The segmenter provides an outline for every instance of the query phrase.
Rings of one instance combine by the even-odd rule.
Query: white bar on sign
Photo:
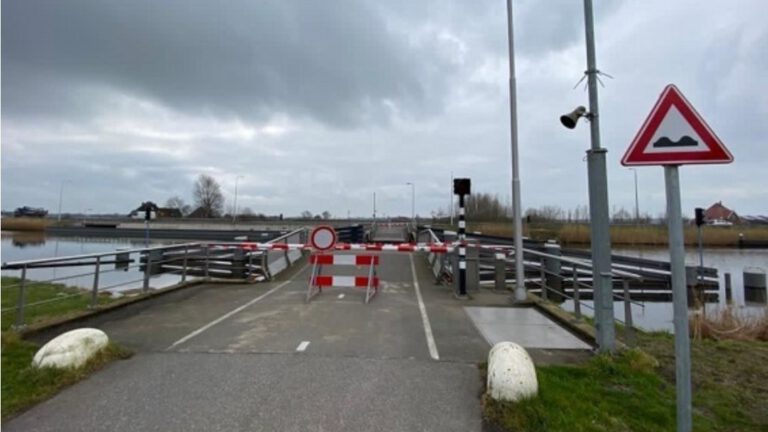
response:
[[[459,264],[459,268],[462,269],[466,269],[466,262],[464,261],[460,261]]]
[[[466,228],[466,222],[464,220],[460,220],[458,224],[459,228]]]
[[[355,285],[355,276],[333,276],[333,286],[344,287],[354,287]]]
[[[465,256],[466,254],[466,248],[462,247],[460,247],[459,250],[459,255]]]

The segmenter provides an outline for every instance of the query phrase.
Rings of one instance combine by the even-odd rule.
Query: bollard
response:
[[[495,253],[494,267],[495,281],[494,289],[500,291],[506,290],[506,258],[504,253]]]
[[[96,309],[98,302],[98,294],[99,278],[101,258],[100,256],[96,258],[95,270],[92,289],[91,298],[90,309]]]
[[[544,244],[545,253],[555,257],[544,257],[543,264],[545,271],[544,275],[545,279],[545,285],[549,288],[550,292],[549,298],[553,301],[560,303],[565,300],[562,283],[563,279],[561,272],[562,262],[558,257],[562,256],[562,253],[560,245],[552,241],[550,241]]]
[[[744,296],[746,302],[765,304],[767,302],[766,281],[766,272],[760,272],[759,269],[746,270],[746,268],[743,272]]]
[[[727,272],[724,275],[725,290],[726,304],[731,304],[732,302],[732,291],[731,274]]]

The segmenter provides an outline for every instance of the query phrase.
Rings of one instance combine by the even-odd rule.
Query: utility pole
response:
[[[514,46],[513,17],[512,0],[507,0],[508,35],[509,55],[509,83],[511,147],[512,179],[513,212],[514,228],[515,272],[515,301],[521,302],[527,299],[523,261],[522,222],[521,209],[521,192],[519,172],[517,109],[515,65]]]
[[[591,137],[591,148],[587,152],[590,214],[591,218],[591,248],[593,264],[593,281],[595,296],[595,312],[598,348],[600,352],[615,352],[615,336],[612,279],[611,268],[611,251],[609,221],[609,209],[606,164],[606,149],[601,147],[597,81],[599,71],[596,66],[595,44],[592,0],[584,0],[587,65],[587,71],[589,98],[589,114]]]

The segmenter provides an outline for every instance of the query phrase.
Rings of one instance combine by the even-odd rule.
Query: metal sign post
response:
[[[466,227],[465,212],[465,195],[470,194],[471,182],[469,178],[458,178],[454,180],[454,193],[459,196],[459,210],[458,233],[458,264],[459,288],[458,299],[467,299],[466,284],[466,235],[465,231]]]
[[[723,144],[683,95],[674,85],[667,85],[656,104],[622,159],[622,164],[626,166],[649,165],[664,165],[670,259],[673,303],[676,369],[677,432],[690,432],[692,428],[692,410],[691,367],[689,327],[682,216],[678,167],[682,164],[703,164],[732,163],[733,157]],[[703,214],[697,210],[697,226],[703,222]]]
[[[671,278],[673,297],[673,316],[675,343],[677,414],[677,431],[687,431],[692,429],[691,417],[692,413],[690,342],[688,324],[688,309],[685,266],[685,258],[679,177],[677,165],[664,166],[668,227],[668,237],[670,253]]]

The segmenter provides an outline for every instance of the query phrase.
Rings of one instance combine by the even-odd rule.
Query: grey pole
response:
[[[606,149],[601,148],[600,136],[597,79],[598,70],[596,65],[594,29],[592,0],[584,0],[587,61],[587,69],[589,96],[589,116],[591,131],[591,148],[587,152],[590,212],[591,220],[591,245],[593,264],[593,280],[595,296],[595,314],[597,330],[597,341],[600,352],[615,352],[615,334],[611,267],[611,250],[609,224],[609,210],[606,165]]]
[[[521,211],[521,191],[519,173],[517,110],[515,65],[514,46],[513,15],[512,0],[507,0],[508,35],[509,55],[509,83],[511,144],[512,174],[513,213],[514,227],[515,269],[515,301],[519,302],[527,300],[527,294],[525,286],[523,263],[522,220]]]
[[[676,373],[677,421],[677,432],[688,432],[692,430],[691,385],[690,366],[690,345],[688,325],[687,290],[686,286],[685,263],[679,177],[677,166],[664,166],[670,256],[672,289],[673,293],[673,314],[675,345]]]
[[[636,168],[629,168],[633,171],[634,175],[634,181],[635,203],[635,220],[636,224],[639,223],[639,206],[638,189],[638,185],[637,172]]]
[[[237,210],[238,187],[238,183],[240,178],[244,176],[238,175],[236,178],[235,190],[234,199],[234,206],[233,217],[232,219],[233,225],[236,224]]]
[[[64,181],[62,181],[60,186],[60,190],[58,208],[58,212],[57,221],[61,223],[62,211],[62,201],[63,195]]]
[[[451,170],[451,174],[450,193],[449,207],[450,217],[450,226],[453,227],[454,219],[454,207],[453,189],[453,184],[454,176],[453,178],[453,173]]]

